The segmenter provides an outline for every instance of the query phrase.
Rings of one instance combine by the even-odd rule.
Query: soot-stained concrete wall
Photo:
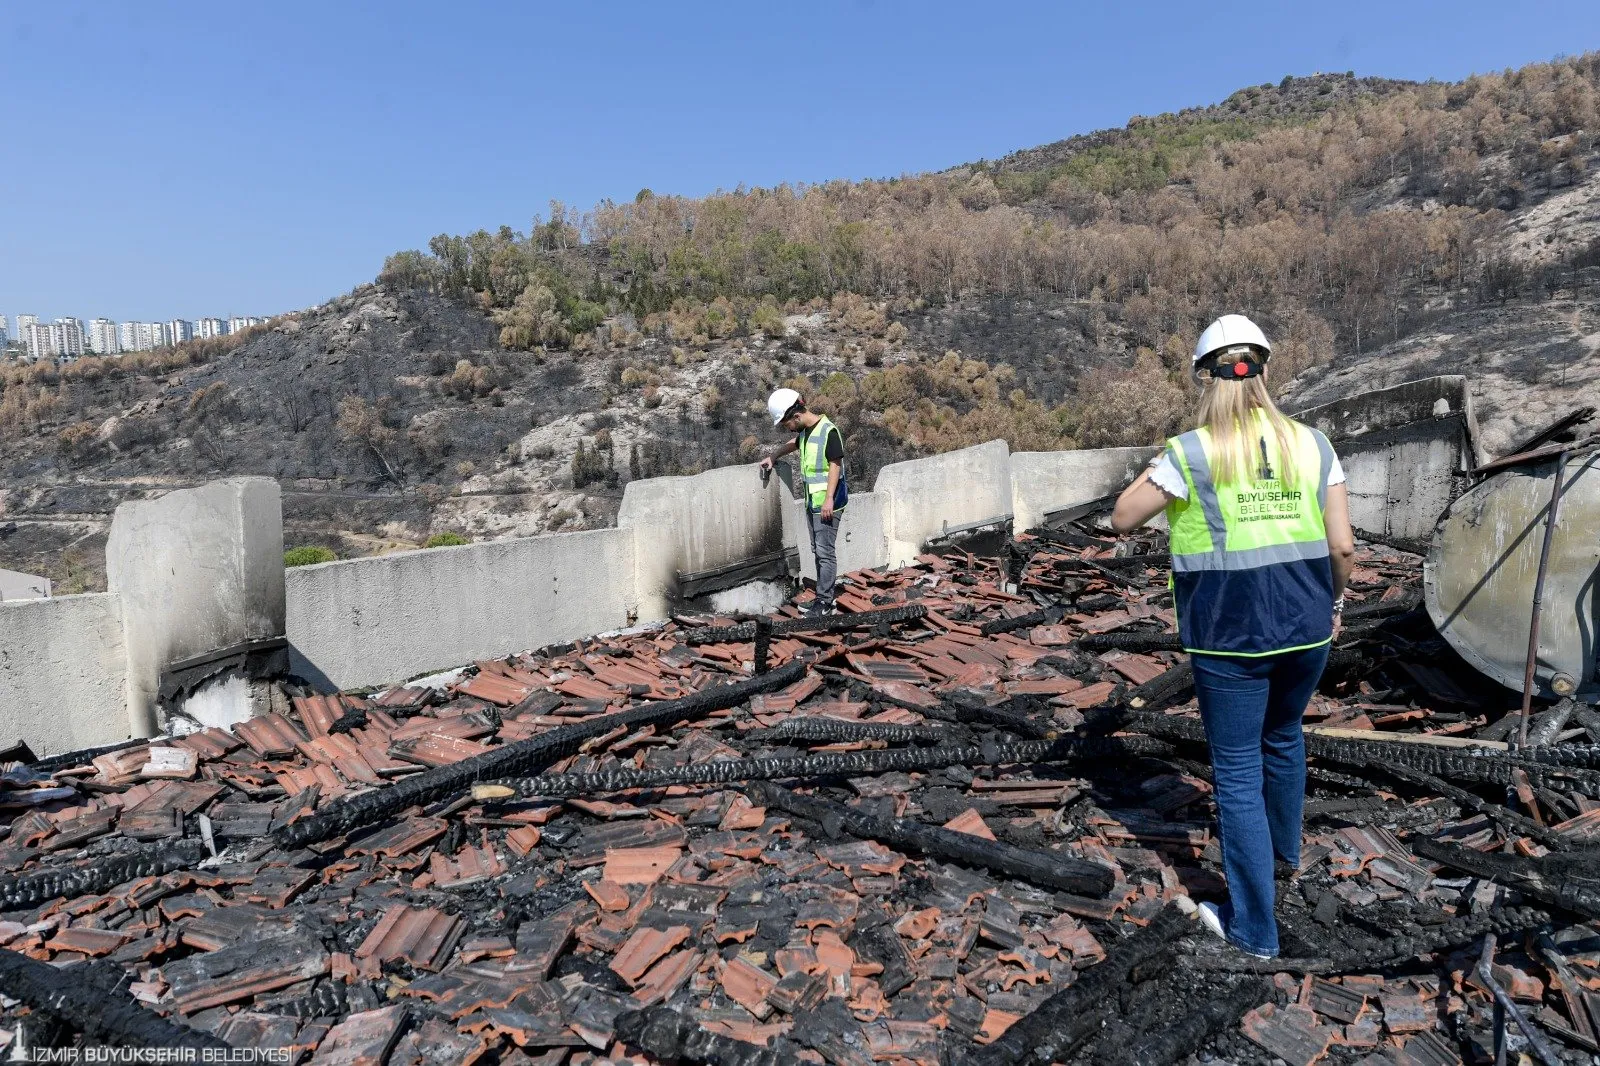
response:
[[[284,631],[284,579],[281,497],[278,483],[269,477],[232,478],[166,494],[156,500],[126,502],[116,509],[106,551],[108,590],[121,596],[128,666],[128,707],[137,731],[154,731],[154,705],[160,671],[173,662],[250,640],[281,635]]]
[[[1008,445],[1002,439],[926,458],[887,465],[880,469],[873,492],[886,498],[885,525],[889,566],[901,566],[915,558],[926,541],[947,529],[1011,514],[1012,495]]]
[[[122,740],[134,735],[127,702],[127,661],[120,596],[111,594],[94,594],[43,600],[0,603],[0,749],[25,742],[35,755],[44,757]]]
[[[1422,542],[1430,538],[1436,521],[1465,485],[1465,474],[1482,462],[1475,415],[1465,377],[1449,375],[1417,380],[1299,412],[1294,416],[1328,435],[1346,472],[1352,524],[1360,530]]]
[[[857,570],[882,567],[888,563],[888,545],[885,530],[887,499],[874,491],[852,494],[839,522],[835,545],[839,575]],[[803,500],[794,499],[784,506],[784,545],[798,548],[801,576],[814,581],[816,576],[815,559],[807,526],[808,519]]]
[[[1012,453],[1010,457],[1013,526],[1019,532],[1039,526],[1048,512],[1093,500],[1118,491],[1130,482],[1158,451],[1155,447]]]
[[[484,658],[496,657],[626,626],[636,618],[634,530],[610,529],[481,543],[294,568],[287,573],[287,626],[293,671],[323,687],[356,688],[391,683]]]
[[[694,476],[653,478],[633,481],[626,486],[618,517],[618,528],[631,531],[638,540],[635,576],[640,617],[648,619],[665,617],[678,573],[695,573],[737,563],[785,547],[781,507],[789,497],[776,474],[763,486],[757,464],[718,468]]]

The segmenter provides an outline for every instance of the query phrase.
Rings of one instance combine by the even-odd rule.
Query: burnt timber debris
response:
[[[1341,638],[1305,721],[1312,773],[1302,867],[1279,872],[1283,957],[1258,961],[1214,942],[1193,919],[1193,899],[1215,898],[1222,886],[1204,737],[1174,625],[1160,533],[1115,542],[1098,532],[1092,510],[1009,541],[998,558],[948,547],[896,572],[858,571],[840,585],[838,617],[693,618],[473,665],[444,681],[355,695],[288,690],[290,710],[220,728],[0,768],[0,1028],[38,1042],[205,1048],[284,1047],[298,1059],[404,1066],[510,1062],[587,1066],[628,1061],[746,1066],[1012,1066],[1158,1064],[1196,1061],[1407,1064],[1491,1061],[1496,1048],[1576,1064],[1600,1051],[1600,715],[1572,698],[1536,709],[1520,748],[1519,694],[1485,683],[1437,633],[1423,604],[1421,559],[1395,543],[1363,547]]]

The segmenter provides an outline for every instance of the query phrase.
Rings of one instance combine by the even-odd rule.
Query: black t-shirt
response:
[[[824,451],[826,461],[843,463],[844,453],[841,436],[836,426],[831,427]],[[810,430],[801,430],[796,437],[796,450],[802,450],[805,446]]]

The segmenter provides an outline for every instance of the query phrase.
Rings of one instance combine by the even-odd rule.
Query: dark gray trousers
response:
[[[816,565],[816,590],[818,601],[830,607],[834,599],[834,586],[837,574],[836,541],[838,526],[843,516],[841,511],[835,511],[831,521],[825,524],[818,512],[808,512],[810,534]]]

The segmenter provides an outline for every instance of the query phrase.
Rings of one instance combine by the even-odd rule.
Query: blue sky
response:
[[[310,305],[371,279],[391,250],[425,246],[430,235],[508,224],[524,230],[552,197],[585,209],[601,198],[628,199],[641,187],[693,195],[735,186],[891,175],[934,169],[1221,98],[1239,87],[1322,70],[1445,81],[1600,47],[1600,4],[1587,0],[1507,5],[1503,2],[1192,3],[968,3],[920,2],[700,3],[368,2],[276,0],[266,3],[11,0],[0,6],[0,126],[12,151],[0,175],[0,313],[132,318],[271,313]]]

